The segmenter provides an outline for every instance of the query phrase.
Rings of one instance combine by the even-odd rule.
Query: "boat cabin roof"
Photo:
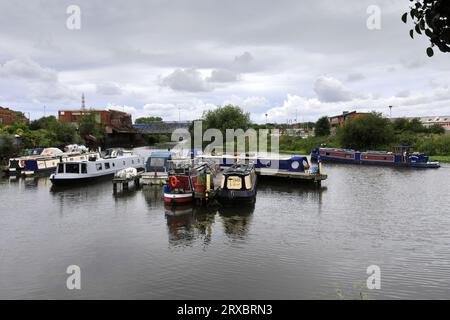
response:
[[[170,159],[172,157],[172,153],[169,151],[156,151],[151,153],[150,158],[165,158]]]
[[[226,175],[249,175],[254,169],[254,165],[252,164],[234,164],[226,170],[223,174]]]

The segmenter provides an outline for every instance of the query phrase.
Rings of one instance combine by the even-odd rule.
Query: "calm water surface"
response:
[[[202,209],[182,208],[176,212],[164,209],[159,186],[113,196],[111,182],[107,181],[83,187],[53,190],[49,178],[0,179],[0,298],[75,299],[81,298],[192,299],[360,299],[361,295],[370,299],[421,298],[450,298],[450,212],[447,205],[450,195],[450,167],[433,170],[415,170],[327,164],[325,168],[330,177],[320,189],[283,181],[260,181],[255,208]],[[66,290],[66,267],[74,264],[81,266],[82,290]],[[366,289],[367,267],[373,263],[381,268],[381,290]]]

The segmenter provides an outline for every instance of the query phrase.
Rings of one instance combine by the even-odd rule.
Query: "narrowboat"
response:
[[[271,178],[292,179],[296,179],[297,181],[312,182],[321,185],[321,181],[326,180],[328,176],[323,173],[323,169],[321,164],[315,165],[311,165],[306,156],[259,153],[254,155],[245,154],[201,155],[196,158],[213,161],[223,168],[227,168],[237,163],[253,163],[257,174],[261,176],[266,176]]]
[[[422,153],[412,152],[411,148],[407,146],[394,147],[394,152],[380,151],[370,151],[362,152],[349,149],[326,148],[324,147],[314,149],[311,153],[311,159],[317,161],[355,164],[361,164],[387,166],[419,168],[439,168],[440,166],[439,162],[430,162],[428,156]]]
[[[57,148],[47,148],[38,156],[28,159],[24,160],[24,167],[22,171],[25,175],[30,175],[44,173],[54,173],[59,162],[63,162],[72,161],[80,161],[88,159],[88,157],[96,153],[89,153],[87,148],[84,146],[70,145],[65,148],[65,152],[64,152]]]
[[[167,182],[164,186],[164,202],[167,204],[182,204],[191,203],[195,201],[207,201],[213,197],[217,190],[214,181],[220,169],[218,165],[210,162],[186,160],[174,160],[170,162],[170,169]]]
[[[172,153],[169,151],[153,151],[149,157],[146,162],[146,172],[142,176],[142,180],[143,184],[152,185],[161,185],[167,180],[168,176],[168,167],[169,163],[172,159]]]
[[[256,199],[257,188],[257,179],[255,167],[252,163],[246,163],[240,164],[238,163],[233,165],[224,171],[223,174],[220,188],[218,193],[219,201],[223,203],[254,203]]]
[[[54,185],[67,185],[92,182],[105,177],[111,177],[119,171],[128,168],[135,168],[138,170],[144,170],[145,164],[143,158],[134,154],[130,151],[126,151],[121,149],[107,149],[105,154],[102,158],[98,155],[92,155],[82,160],[61,162],[57,164],[57,171],[49,177],[51,181]]]
[[[263,154],[252,154],[254,155],[246,154],[225,154],[221,155],[201,155],[196,157],[205,160],[213,161],[223,168],[230,167],[237,163],[252,163],[255,169],[258,173],[265,169],[274,169],[282,171],[297,172],[303,172],[311,168],[311,167],[306,156],[288,155],[272,154],[261,155]]]
[[[22,174],[21,173],[25,166],[25,160],[27,160],[39,157],[43,152],[48,153],[50,149],[38,148],[34,148],[32,149],[26,149],[19,157],[15,158],[10,158],[9,161],[9,165],[7,170],[10,175]]]

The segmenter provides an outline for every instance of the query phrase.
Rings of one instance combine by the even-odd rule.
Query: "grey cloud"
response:
[[[58,77],[57,73],[55,71],[48,68],[41,67],[38,63],[28,58],[23,58],[21,59],[13,59],[5,62],[4,64],[0,65],[0,74],[2,77],[15,79],[28,80],[36,80],[45,82],[50,81],[52,82],[57,81]]]
[[[211,76],[207,78],[208,81],[213,82],[234,82],[238,80],[238,74],[232,71],[223,69],[217,69],[219,70],[214,70],[211,72]]]
[[[314,86],[314,90],[318,97],[320,101],[327,102],[334,102],[347,101],[351,100],[353,96],[351,92],[345,88],[341,82],[331,77],[321,76],[315,81]]]
[[[107,95],[118,95],[122,93],[122,89],[121,88],[118,84],[109,82],[108,83],[104,83],[97,85],[96,90],[96,91],[98,94]]]
[[[192,69],[177,69],[162,79],[161,85],[169,87],[173,90],[180,91],[197,92],[206,91],[210,91],[211,89],[205,81],[201,74],[198,70],[190,68]]]
[[[347,77],[347,81],[354,82],[356,82],[362,80],[366,78],[364,74],[356,72],[354,73],[350,73]]]
[[[398,97],[405,98],[410,96],[411,92],[408,90],[401,90],[403,91],[399,91],[396,95],[396,97]]]

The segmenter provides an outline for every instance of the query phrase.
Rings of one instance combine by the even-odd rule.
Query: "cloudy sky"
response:
[[[46,105],[46,115],[55,114],[58,109],[79,108],[81,93],[85,93],[87,107],[110,108],[129,111],[135,116],[160,116],[167,120],[191,120],[200,117],[203,111],[228,103],[236,104],[250,112],[254,122],[265,122],[265,113],[269,122],[303,121],[316,120],[319,116],[337,114],[345,110],[375,110],[388,114],[388,106],[393,105],[393,116],[420,115],[450,115],[450,55],[437,52],[433,58],[428,58],[425,51],[428,43],[425,38],[409,39],[409,28],[399,19],[411,2],[407,0],[343,0],[287,1],[259,0],[225,1],[221,0],[87,1],[56,1],[0,0],[0,105],[29,113],[32,119],[42,116]],[[69,5],[78,5],[81,10],[81,29],[72,31],[65,25],[69,16],[66,12]],[[367,21],[373,11],[367,9],[374,4],[381,9],[381,29],[369,30]]]

